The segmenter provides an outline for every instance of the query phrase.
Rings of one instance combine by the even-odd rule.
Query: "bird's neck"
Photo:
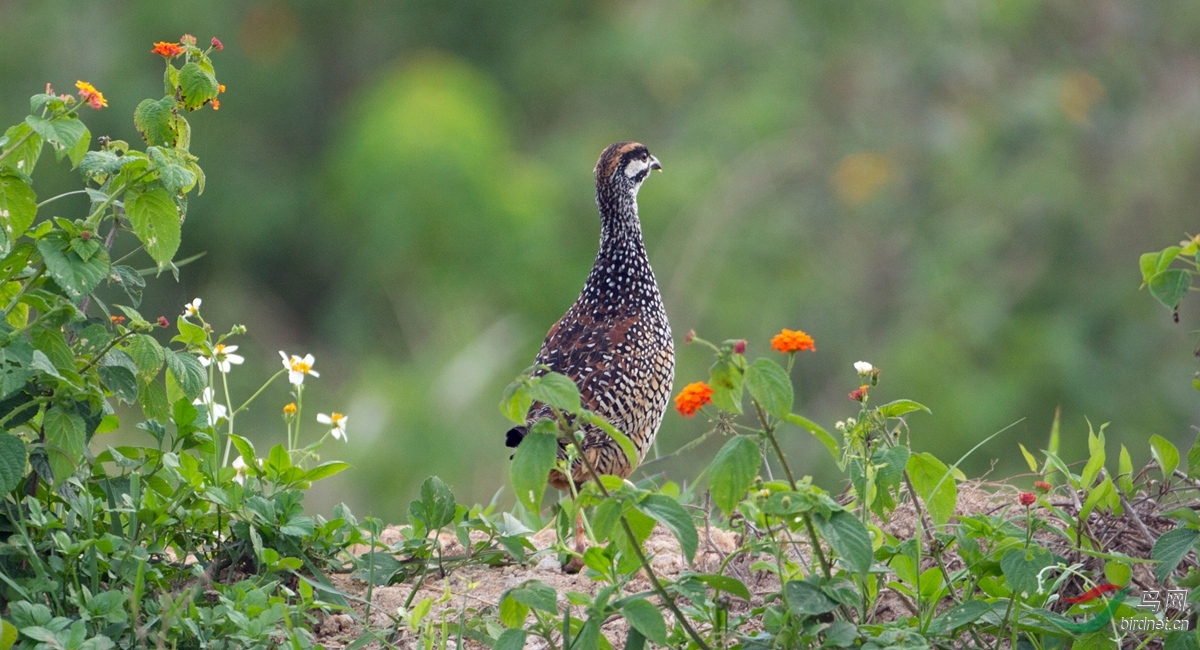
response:
[[[630,252],[641,257],[645,257],[645,252],[635,194],[627,192],[607,192],[602,189],[597,191],[597,202],[601,220],[600,257],[605,257],[606,253],[614,253],[618,251]]]

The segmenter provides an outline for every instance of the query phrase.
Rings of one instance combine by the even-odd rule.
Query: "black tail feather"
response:
[[[511,448],[516,448],[528,433],[528,428],[525,426],[516,426],[506,432],[506,439],[505,446]]]

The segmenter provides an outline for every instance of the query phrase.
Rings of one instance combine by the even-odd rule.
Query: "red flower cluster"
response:
[[[1020,493],[1018,498],[1021,505],[1028,507],[1033,505],[1037,500],[1037,498],[1035,494],[1028,492]]]
[[[853,401],[862,402],[866,400],[869,388],[867,385],[863,385],[848,394],[849,399]]]
[[[1036,481],[1034,484],[1035,489],[1042,493],[1048,493],[1052,489],[1052,485],[1047,482],[1043,481]]]

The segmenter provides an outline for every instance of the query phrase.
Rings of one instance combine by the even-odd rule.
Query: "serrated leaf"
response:
[[[556,615],[558,611],[557,602],[557,592],[553,587],[538,581],[532,581],[514,590],[509,594],[516,600],[536,609]]]
[[[44,144],[44,139],[32,130],[28,124],[22,122],[7,129],[4,134],[7,144],[0,159],[0,166],[7,167],[27,176],[32,173]]]
[[[513,629],[520,628],[523,624],[529,613],[529,607],[513,598],[510,593],[505,595],[501,598],[499,615],[500,621],[504,626]]]
[[[197,110],[207,102],[216,98],[219,90],[217,81],[213,75],[204,69],[196,62],[189,62],[179,70],[178,77],[179,89],[184,103],[184,107],[189,111]]]
[[[1177,448],[1169,441],[1159,435],[1156,434],[1151,436],[1150,440],[1151,452],[1163,473],[1165,481],[1172,478],[1174,470],[1178,467],[1180,456]]]
[[[578,388],[574,382],[566,376],[555,372],[550,372],[542,376],[533,378],[527,394],[532,400],[552,406],[571,414],[578,414],[582,408]]]
[[[91,293],[107,275],[109,268],[108,255],[104,250],[99,251],[89,260],[85,261],[76,253],[70,249],[69,235],[61,231],[53,231],[37,242],[37,249],[41,253],[49,276],[67,295],[73,302],[78,303],[87,295]]]
[[[661,494],[649,494],[640,500],[636,506],[638,510],[660,522],[673,533],[680,544],[681,550],[689,563],[693,560],[698,546],[698,535],[694,521],[688,513],[679,502],[672,498]]]
[[[26,445],[19,437],[6,433],[0,433],[0,495],[7,494],[16,488],[25,475],[27,456]]]
[[[745,372],[745,385],[752,397],[767,413],[779,418],[785,418],[791,410],[794,400],[794,390],[790,379],[785,370],[771,359],[763,357],[756,360]]]
[[[47,410],[43,418],[43,428],[45,432],[48,457],[54,480],[57,483],[69,477],[74,471],[82,455],[86,441],[86,433],[83,419],[75,413],[66,411],[57,404]]]
[[[166,154],[160,147],[148,147],[147,152],[153,170],[158,172],[161,183],[170,193],[184,193],[195,183],[195,177],[186,167],[171,159],[176,156]]]
[[[541,499],[548,481],[549,472],[554,466],[558,452],[558,441],[555,435],[538,432],[535,427],[522,439],[515,452],[510,468],[510,479],[515,494],[520,502],[532,512],[539,512]]]
[[[79,164],[80,170],[87,176],[111,175],[119,171],[127,159],[110,151],[88,151],[82,158]],[[107,195],[102,194],[103,198],[107,200]]]
[[[180,244],[181,224],[178,208],[167,192],[159,186],[147,191],[131,191],[126,194],[125,209],[135,233],[151,257],[161,268],[171,261]]]
[[[139,374],[147,379],[156,376],[164,364],[166,359],[165,351],[153,337],[145,334],[137,334],[128,339],[125,350],[136,366]]]
[[[519,628],[511,628],[503,631],[492,648],[492,650],[524,650],[527,636],[527,632],[523,629]]]
[[[1044,548],[1035,546],[1028,548],[1011,548],[1001,557],[1000,566],[1010,588],[1016,593],[1027,597],[1036,593],[1038,589],[1038,573],[1044,569],[1055,564],[1054,554]]]
[[[35,219],[37,211],[37,202],[36,193],[26,182],[16,175],[8,172],[1,172],[0,177],[0,226],[11,243],[24,234]]]
[[[195,356],[189,353],[170,350],[165,350],[165,360],[169,371],[186,397],[191,400],[199,396],[206,384],[206,374],[203,366]]]
[[[170,416],[170,409],[167,392],[162,382],[155,381],[139,380],[139,402],[147,419],[151,419],[166,423]]]
[[[165,97],[159,100],[146,99],[139,103],[135,110],[134,119],[135,126],[147,145],[158,146],[175,146],[177,138],[177,133],[175,125],[175,112],[176,104],[173,97]]]
[[[411,502],[409,510],[409,515],[418,519],[425,525],[427,530],[433,531],[447,525],[453,521],[456,509],[455,499],[449,487],[438,476],[431,476],[422,483],[420,490],[420,500]]]
[[[1166,584],[1168,579],[1200,537],[1200,530],[1189,527],[1180,527],[1162,534],[1155,543],[1151,552],[1151,558],[1159,563],[1153,570],[1158,584]]]
[[[848,511],[832,512],[828,519],[818,514],[814,519],[823,538],[838,555],[847,569],[864,576],[870,569],[873,563],[873,548],[870,534],[860,520]]]
[[[98,373],[104,386],[118,399],[131,404],[138,401],[138,382],[135,373],[124,367],[114,366],[100,366]]]
[[[26,338],[20,337],[13,340],[7,345],[0,348],[0,399],[4,399],[23,389],[27,381],[33,376],[34,372],[31,366],[33,359],[34,350]]]
[[[665,620],[657,607],[644,598],[638,598],[628,602],[621,608],[621,612],[631,626],[648,639],[661,645],[666,645],[668,641]]]
[[[719,450],[709,468],[709,490],[715,503],[727,516],[731,514],[744,497],[758,473],[761,462],[761,455],[758,447],[750,437],[736,434]]]
[[[827,613],[832,611],[837,607],[837,603],[827,595],[817,586],[807,581],[791,580],[785,586],[788,606],[796,614],[813,616]]]

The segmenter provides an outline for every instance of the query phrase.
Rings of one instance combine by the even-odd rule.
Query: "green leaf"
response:
[[[511,421],[521,425],[525,425],[527,416],[532,404],[532,400],[528,394],[527,378],[523,374],[508,385],[504,390],[499,407],[502,414]]]
[[[16,627],[6,620],[0,620],[0,650],[10,650],[16,642],[18,637],[18,631]]]
[[[1129,562],[1118,560],[1110,560],[1105,563],[1104,570],[1104,574],[1109,583],[1121,586],[1127,585],[1130,581],[1132,577],[1132,569]]]
[[[734,577],[716,574],[688,574],[688,578],[697,580],[719,591],[723,591],[738,597],[748,602],[751,601],[751,594],[747,587],[739,580]]]
[[[931,413],[930,409],[923,405],[912,400],[905,399],[901,399],[879,406],[878,409],[879,413],[885,417],[890,418],[898,417],[911,412],[920,410],[927,413]]]
[[[1106,476],[1098,485],[1087,491],[1087,496],[1081,508],[1079,516],[1085,520],[1090,514],[1096,506],[1106,502],[1113,495],[1114,487],[1110,477]]]
[[[719,450],[709,468],[709,490],[715,503],[727,516],[731,514],[744,497],[758,473],[761,462],[760,449],[749,436],[735,435]]]
[[[681,549],[689,563],[693,560],[698,546],[698,535],[694,521],[689,514],[677,500],[661,494],[648,494],[636,504],[638,510],[660,522],[671,531],[679,542]]]
[[[158,146],[175,146],[177,142],[176,115],[176,103],[173,97],[165,97],[159,100],[146,99],[139,103],[135,110],[134,119],[135,126],[147,145]]]
[[[453,521],[456,509],[456,505],[454,495],[446,483],[436,476],[431,476],[422,483],[420,490],[420,500],[411,502],[409,509],[409,517],[421,521],[429,531],[437,530],[447,525]]]
[[[179,70],[178,77],[179,88],[185,108],[189,111],[197,110],[207,102],[217,97],[219,89],[217,81],[213,75],[204,69],[196,62],[189,62]]]
[[[1151,552],[1151,559],[1159,561],[1153,572],[1159,585],[1166,584],[1167,580],[1200,537],[1200,530],[1188,527],[1180,527],[1162,534],[1155,543]]]
[[[553,587],[538,581],[531,581],[509,593],[516,600],[532,608],[547,612],[556,616],[558,612],[557,601],[557,592]]]
[[[181,234],[181,223],[178,208],[167,191],[158,186],[146,191],[137,191],[131,190],[126,194],[125,209],[135,233],[153,260],[162,268],[173,258],[180,244]]]
[[[61,231],[53,231],[37,242],[37,249],[42,255],[49,276],[67,295],[73,301],[77,303],[93,291],[107,275],[109,270],[108,254],[103,249],[86,261],[70,248],[70,235]]]
[[[335,475],[349,468],[350,464],[339,461],[327,461],[309,470],[304,476],[304,480],[310,482],[315,482]]]
[[[147,152],[152,165],[151,169],[158,172],[161,183],[171,194],[187,192],[195,183],[195,176],[185,167],[177,161],[177,156],[172,152],[168,154],[160,147],[148,147]]]
[[[930,624],[929,631],[934,634],[945,634],[975,621],[985,614],[993,609],[991,604],[982,600],[969,600],[935,617]]]
[[[492,647],[493,650],[523,650],[527,637],[527,633],[524,629],[518,628],[510,628],[501,633],[496,642]]]
[[[27,458],[27,450],[24,442],[16,436],[5,433],[0,433],[0,495],[4,495],[16,488],[25,474]]]
[[[814,422],[800,415],[789,413],[785,419],[789,422],[799,427],[808,431],[822,443],[830,453],[835,462],[840,463],[839,450],[839,445],[830,433]]]
[[[165,362],[166,356],[164,349],[152,336],[144,334],[137,334],[129,338],[124,350],[135,363],[139,373],[145,378],[152,378],[158,374]]]
[[[44,141],[42,137],[33,131],[29,125],[23,122],[6,129],[2,140],[6,140],[8,144],[4,151],[5,155],[0,160],[0,164],[27,176],[32,174],[35,165],[40,156]]]
[[[26,182],[16,175],[6,171],[0,173],[0,226],[8,241],[12,242],[24,234],[33,222],[37,212],[37,200],[35,192]]]
[[[574,382],[566,376],[555,372],[550,372],[542,376],[533,378],[532,382],[527,392],[531,399],[559,409],[571,414],[578,414],[582,408],[578,388]]]
[[[713,403],[719,409],[739,415],[743,413],[742,402],[745,378],[744,369],[731,358],[721,358],[710,369],[710,380],[709,384],[714,390],[712,397]]]
[[[631,468],[636,468],[640,461],[636,446],[628,436],[614,427],[600,416],[591,411],[583,410],[582,413],[584,421],[599,427],[608,434],[615,441],[625,454]]]
[[[548,480],[548,476],[556,461],[559,447],[557,437],[553,434],[539,432],[535,426],[521,441],[517,448],[510,466],[510,480],[518,500],[532,512],[539,512],[541,500]]]
[[[865,577],[873,563],[874,553],[870,534],[860,520],[848,511],[832,512],[828,519],[818,514],[814,520],[823,538],[838,555],[847,569]]]
[[[779,418],[785,418],[791,410],[794,400],[794,391],[790,378],[784,369],[771,359],[763,357],[756,360],[745,372],[745,385],[754,400],[769,414]]]
[[[97,370],[103,384],[114,396],[123,401],[131,404],[138,401],[138,385],[135,373],[124,367],[116,366],[102,366]]]
[[[109,278],[110,284],[114,282],[119,285],[129,299],[134,307],[138,307],[141,303],[145,282],[137,271],[131,267],[122,265],[115,265],[111,267]]]
[[[529,612],[529,607],[513,598],[510,592],[503,596],[500,603],[500,610],[499,614],[500,622],[505,626],[511,629],[519,628],[523,625]]]
[[[1011,589],[1017,594],[1027,597],[1038,592],[1038,573],[1045,568],[1055,564],[1054,555],[1049,550],[1036,546],[1027,549],[1023,548],[1011,548],[1002,557],[1000,563],[1001,569]]]
[[[1169,269],[1158,273],[1151,278],[1148,284],[1151,293],[1158,301],[1169,309],[1176,309],[1191,285],[1191,276],[1187,271],[1180,269]]]
[[[146,417],[161,422],[166,422],[171,414],[166,389],[162,382],[150,380],[139,380],[139,401]]]
[[[1128,451],[1122,443],[1118,463],[1118,485],[1120,489],[1127,497],[1133,495],[1134,487],[1132,480],[1133,469],[1131,459]]]
[[[164,351],[167,368],[176,381],[186,397],[190,400],[197,398],[203,390],[207,382],[206,372],[203,366],[194,354],[166,349]]]
[[[82,456],[86,442],[85,426],[82,418],[74,412],[68,412],[58,405],[49,408],[43,418],[43,427],[45,431],[48,457],[55,482],[60,482],[73,474],[78,463]]]
[[[837,603],[827,595],[817,586],[807,581],[791,580],[786,585],[785,590],[789,607],[794,613],[802,615],[820,615],[832,611],[837,607]]]
[[[949,469],[944,463],[928,452],[910,455],[907,468],[914,487],[926,504],[927,509],[936,524],[944,525],[954,513],[957,497],[955,480]]]
[[[252,468],[257,467],[257,459],[253,445],[249,440],[235,434],[230,437],[232,443],[246,463],[248,467]]]
[[[644,598],[628,601],[621,609],[622,614],[634,629],[650,640],[661,645],[668,644],[666,625],[663,616],[657,607]]]
[[[1019,443],[1019,447],[1026,462],[1031,472],[1036,473],[1038,472],[1036,458],[1027,450],[1023,444]]]
[[[5,346],[0,348],[0,399],[5,399],[24,388],[25,384],[34,374],[32,367],[34,349],[25,337],[18,337]]]
[[[1178,467],[1180,456],[1177,448],[1170,442],[1161,436],[1156,434],[1151,436],[1150,440],[1151,450],[1152,454],[1162,471],[1164,476],[1164,480],[1168,480],[1172,478],[1174,470]]]

